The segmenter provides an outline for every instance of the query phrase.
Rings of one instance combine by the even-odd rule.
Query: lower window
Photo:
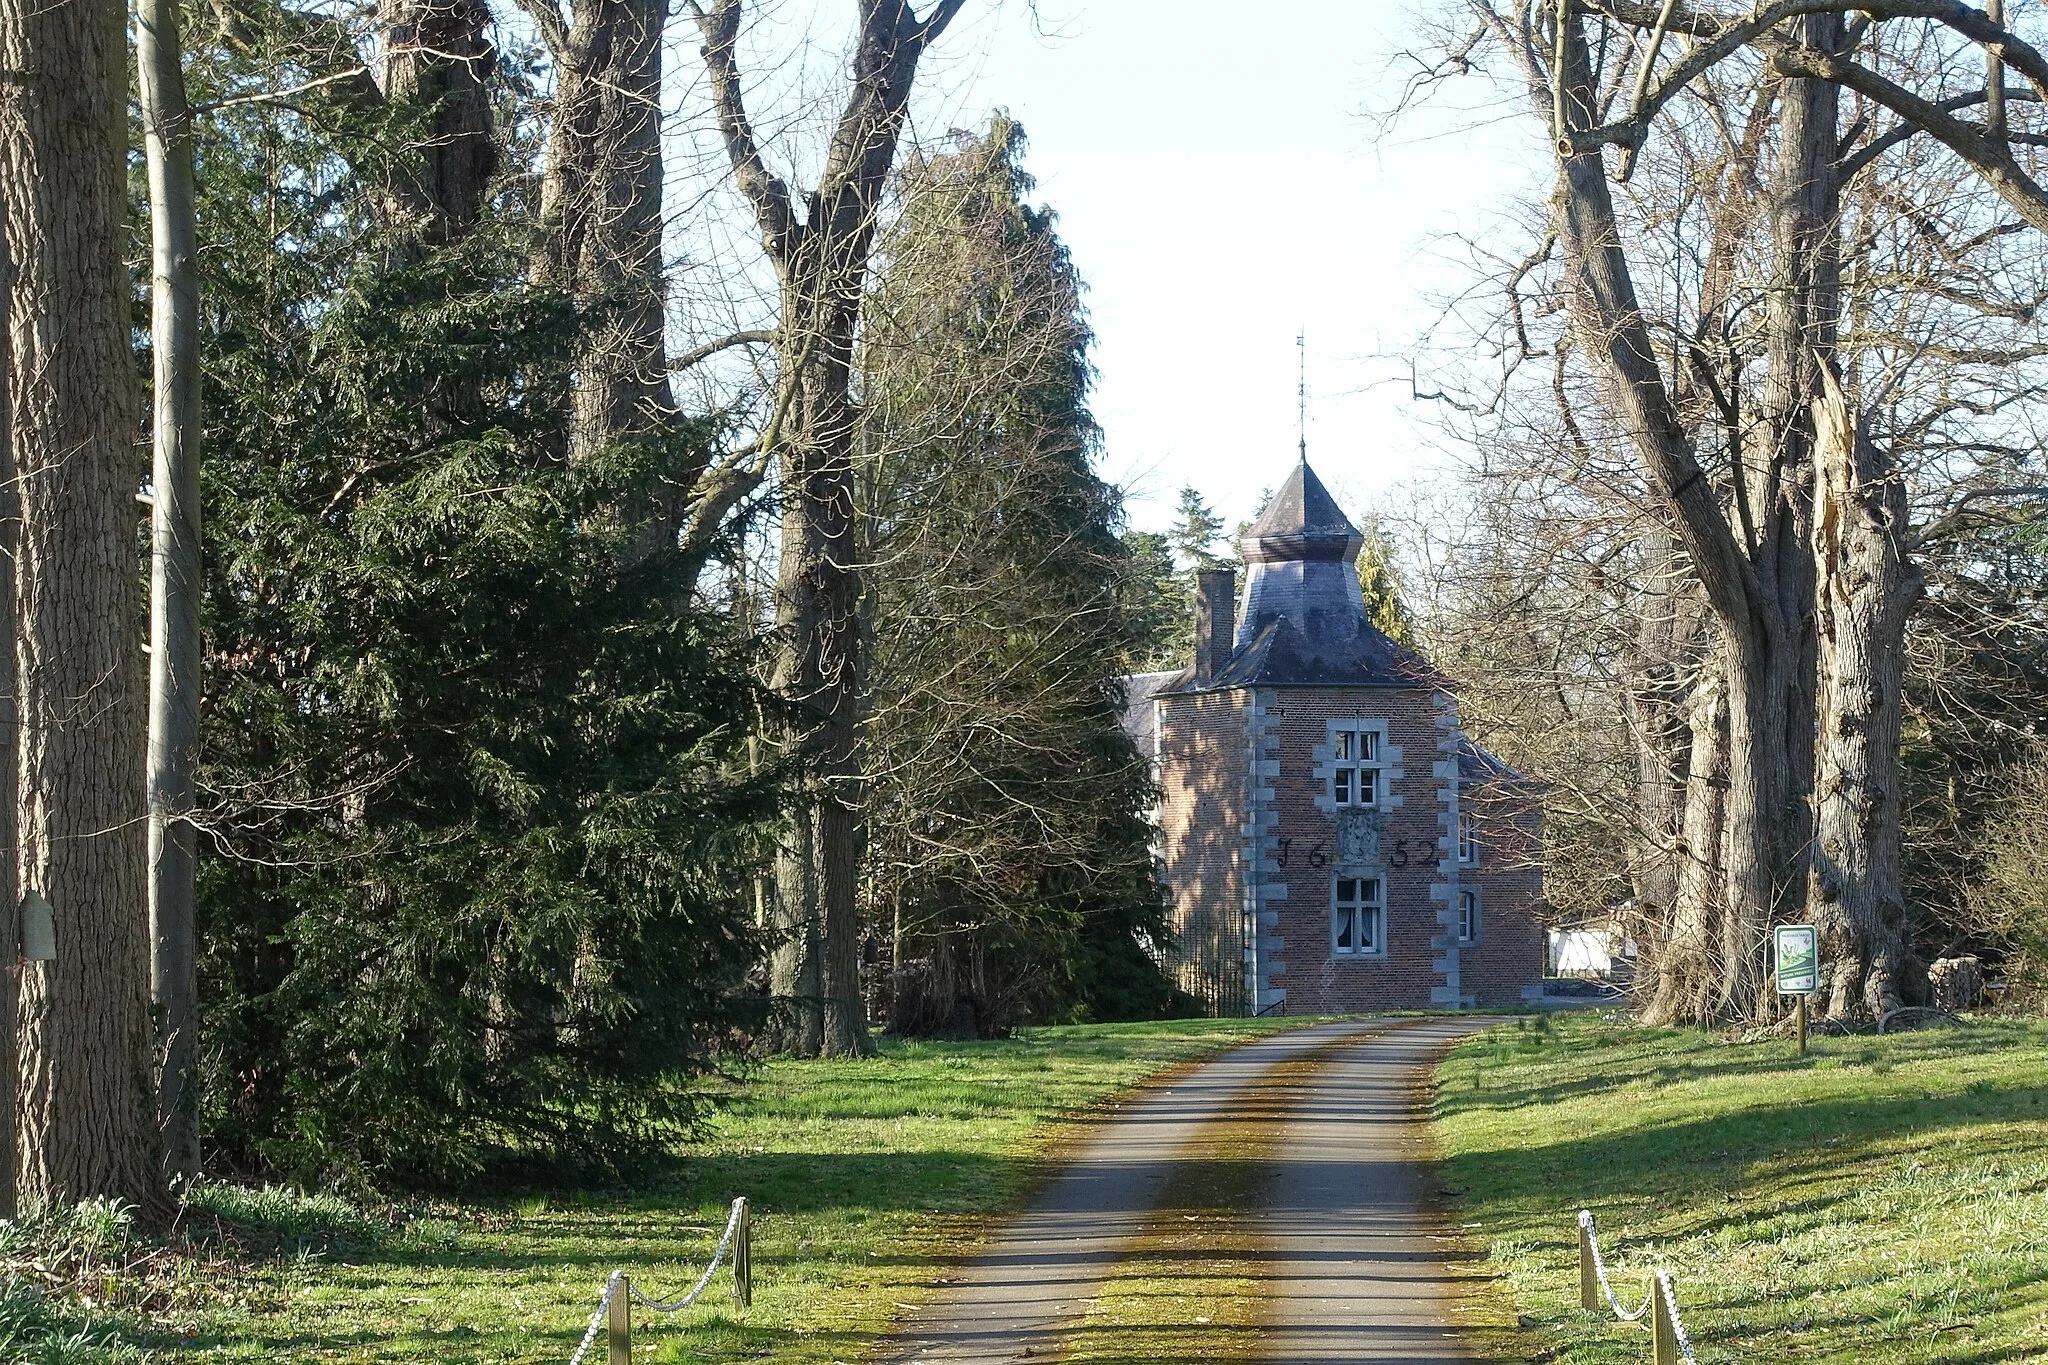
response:
[[[1385,912],[1380,878],[1337,877],[1334,882],[1332,933],[1332,950],[1337,955],[1375,955],[1384,952]]]
[[[1460,889],[1457,898],[1456,937],[1460,944],[1476,943],[1480,932],[1480,903],[1478,891],[1469,889]]]

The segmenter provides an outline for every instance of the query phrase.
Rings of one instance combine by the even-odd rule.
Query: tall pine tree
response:
[[[1048,211],[1028,206],[1022,130],[1000,114],[981,137],[960,136],[943,154],[913,157],[901,178],[901,214],[883,241],[884,268],[863,346],[865,510],[875,682],[868,702],[870,830],[864,887],[878,942],[891,944],[893,1023],[905,1031],[999,1032],[1022,1020],[1140,1016],[1171,1010],[1176,999],[1145,949],[1165,934],[1144,812],[1152,796],[1146,766],[1120,727],[1120,677],[1138,640],[1121,591],[1129,568],[1117,492],[1093,472],[1099,434],[1086,406],[1091,374],[1080,284]]]
[[[1226,552],[1219,553],[1218,545],[1224,538],[1224,523],[1209,506],[1199,491],[1191,485],[1184,485],[1179,492],[1175,522],[1166,535],[1167,541],[1184,568],[1191,571],[1223,567],[1235,562]]]

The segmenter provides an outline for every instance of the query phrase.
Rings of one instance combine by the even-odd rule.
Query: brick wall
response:
[[[1285,970],[1277,975],[1290,1014],[1429,1007],[1436,978],[1430,941],[1436,929],[1428,890],[1436,877],[1429,863],[1439,835],[1430,774],[1436,746],[1435,714],[1430,691],[1410,688],[1281,690],[1277,696],[1276,832],[1267,851],[1269,875],[1287,888],[1278,913]],[[1353,719],[1384,721],[1380,758],[1387,791],[1381,803],[1387,814],[1380,838],[1386,914],[1385,953],[1370,957],[1335,956],[1331,951],[1332,883],[1338,871],[1336,817],[1328,786],[1330,721]]]
[[[1167,962],[1176,983],[1217,1015],[1249,1013],[1245,999],[1244,850],[1247,817],[1247,692],[1231,692],[1165,696],[1158,699],[1156,765],[1162,796],[1158,817],[1161,861],[1172,895],[1172,926],[1176,940]]]
[[[1543,837],[1540,799],[1530,787],[1481,782],[1465,784],[1465,799],[1475,812],[1478,841],[1477,867],[1466,870],[1481,892],[1482,930],[1478,951],[1464,950],[1464,987],[1479,1006],[1519,1004],[1529,989],[1539,990],[1545,964],[1546,937],[1543,919]]]

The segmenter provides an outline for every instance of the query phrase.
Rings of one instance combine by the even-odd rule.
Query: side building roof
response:
[[[1155,714],[1153,704],[1155,696],[1181,674],[1177,671],[1169,670],[1128,675],[1123,678],[1125,698],[1122,716],[1122,727],[1131,737],[1139,755],[1149,761],[1155,753]]]
[[[1467,783],[1497,783],[1505,785],[1540,788],[1546,784],[1519,771],[1491,752],[1477,745],[1461,731],[1459,735],[1458,759],[1461,779]]]

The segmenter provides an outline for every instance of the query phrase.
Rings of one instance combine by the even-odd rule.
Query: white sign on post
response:
[[[1775,962],[1778,993],[1788,995],[1804,995],[1818,990],[1818,942],[1817,927],[1810,925],[1782,925],[1775,928]]]

